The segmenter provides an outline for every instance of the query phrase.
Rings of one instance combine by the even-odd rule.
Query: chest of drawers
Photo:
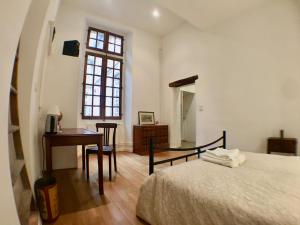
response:
[[[278,138],[272,137],[274,138],[268,138],[268,144],[267,148],[268,154],[273,153],[271,152],[284,153],[292,154],[296,155],[297,153],[297,139],[295,138]]]
[[[149,152],[149,142],[150,138],[152,138],[156,147],[161,148],[165,148],[169,147],[169,142],[168,125],[144,125],[140,126],[136,125],[137,126],[133,126],[133,152],[140,155],[147,155]]]

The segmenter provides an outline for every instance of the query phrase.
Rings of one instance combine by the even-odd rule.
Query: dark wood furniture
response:
[[[194,84],[197,79],[198,79],[198,75],[194,75],[196,76],[192,76],[184,79],[179,80],[169,83],[169,87],[180,87],[185,85]]]
[[[213,150],[217,148],[222,148],[226,149],[226,131],[223,131],[222,136],[216,140],[207,144],[196,147],[186,148],[170,148],[160,149],[160,151],[169,152],[188,152],[187,154],[176,157],[165,159],[158,161],[154,161],[154,155],[157,151],[153,143],[153,139],[152,138],[150,139],[149,154],[149,175],[151,175],[154,171],[154,166],[156,165],[168,163],[172,166],[174,161],[180,160],[185,158],[187,163],[189,157],[197,155],[199,159],[200,158],[200,154],[206,152],[206,150]]]
[[[168,125],[135,125],[133,128],[133,152],[140,155],[148,155],[149,153],[149,142],[150,138],[152,138],[154,142],[155,147],[158,148],[169,148],[169,144]]]
[[[108,156],[109,162],[109,180],[111,181],[112,176],[111,169],[111,156],[113,153],[114,162],[114,166],[115,172],[117,172],[116,155],[116,132],[117,124],[115,123],[96,123],[96,128],[99,133],[99,129],[103,129],[104,138],[103,147],[103,154]],[[95,147],[91,147],[86,149],[86,155],[85,153],[86,159],[86,171],[87,179],[89,179],[89,155],[92,154],[97,154],[98,152],[98,148],[96,145]],[[110,131],[112,128],[113,134],[112,141],[112,145],[110,145]],[[82,161],[84,165],[84,157]],[[81,155],[84,155],[84,151],[83,154]]]
[[[90,144],[97,144],[101,151],[97,151],[98,161],[98,171],[99,193],[100,195],[104,194],[103,183],[103,165],[102,146],[102,142],[103,134],[92,131],[86,129],[78,128],[71,128],[67,129],[62,129],[62,131],[56,134],[44,134],[46,146],[46,165],[47,173],[51,175],[52,169],[52,146],[67,146],[80,145],[84,146]]]
[[[297,139],[295,138],[284,138],[270,137],[269,139],[268,137],[267,153],[269,154],[273,152],[280,153],[294,154],[295,156],[297,153]]]

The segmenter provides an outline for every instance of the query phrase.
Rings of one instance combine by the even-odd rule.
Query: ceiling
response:
[[[125,24],[138,28],[142,29],[160,36],[163,36],[167,34],[184,23],[184,20],[169,10],[161,6],[152,0],[63,0],[63,2],[71,4],[98,14],[105,17],[113,20],[120,21]],[[152,13],[156,8],[159,12],[160,16],[159,18],[155,18]]]
[[[204,29],[215,25],[219,23],[240,15],[244,13],[249,10],[259,7],[270,2],[275,0],[156,0],[160,4],[165,7],[169,9],[186,20],[187,21],[197,27],[203,30]]]

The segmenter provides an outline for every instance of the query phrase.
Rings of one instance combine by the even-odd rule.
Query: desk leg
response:
[[[82,169],[85,170],[85,145],[82,145]]]
[[[52,148],[50,140],[47,137],[45,141],[46,143],[46,170],[48,174],[51,174],[52,170]]]
[[[99,142],[98,149],[98,176],[99,190],[99,194],[102,195],[104,194],[103,181],[103,150],[102,139],[101,137]]]

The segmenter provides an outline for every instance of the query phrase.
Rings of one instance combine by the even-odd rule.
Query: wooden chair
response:
[[[117,172],[116,155],[116,132],[117,124],[115,123],[96,123],[96,129],[99,133],[99,129],[103,129],[103,139],[104,137],[103,144],[103,155],[107,155],[109,160],[109,180],[111,181],[112,176],[111,169],[111,156],[113,153],[114,162],[114,166],[115,172]],[[87,179],[89,179],[89,155],[92,154],[97,154],[98,148],[96,145],[95,147],[91,147],[86,149],[86,169]],[[113,136],[112,140],[113,142],[111,146],[110,144],[110,132],[111,128],[113,131]]]

